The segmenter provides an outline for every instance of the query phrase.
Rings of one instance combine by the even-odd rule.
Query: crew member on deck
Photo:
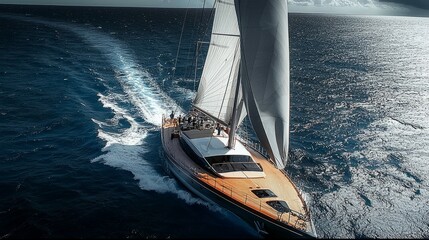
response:
[[[174,111],[172,111],[170,115],[171,120],[175,119],[174,118]]]
[[[217,135],[220,135],[221,129],[220,125],[218,122],[216,128],[218,132]]]

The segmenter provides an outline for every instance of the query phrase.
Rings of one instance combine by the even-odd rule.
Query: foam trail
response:
[[[200,204],[206,206],[213,211],[223,211],[218,207],[208,203],[198,198],[193,197],[190,193],[179,188],[175,180],[167,176],[162,176],[154,170],[151,164],[142,157],[148,150],[141,146],[148,133],[147,129],[134,120],[132,116],[124,109],[120,107],[115,103],[113,98],[102,94],[98,94],[104,107],[109,108],[113,111],[114,115],[110,122],[116,122],[119,118],[127,119],[131,126],[120,133],[111,133],[107,132],[102,129],[98,129],[98,137],[106,141],[106,145],[102,150],[104,154],[92,160],[91,162],[102,162],[110,166],[115,167],[129,171],[133,174],[135,179],[139,181],[139,185],[141,189],[155,191],[159,193],[165,193],[169,192],[177,195],[181,199],[190,204]],[[100,126],[106,126],[107,124],[94,119],[92,120]]]
[[[159,126],[161,123],[161,118],[162,114],[171,109],[172,109],[181,114],[183,111],[172,99],[161,90],[148,72],[135,62],[132,53],[127,49],[123,47],[121,42],[108,36],[95,31],[89,31],[86,29],[74,26],[69,29],[71,29],[94,47],[107,55],[111,65],[115,67],[116,78],[117,78],[127,96],[128,100],[137,108],[147,122]]]
[[[150,163],[144,160],[144,154],[148,151],[141,146],[147,135],[147,129],[138,124],[130,114],[125,110],[121,108],[110,98],[101,94],[98,94],[104,107],[111,108],[115,114],[113,118],[112,122],[117,122],[118,117],[123,117],[130,123],[131,127],[120,133],[109,133],[100,129],[98,136],[107,142],[105,147],[102,150],[106,153],[92,160],[92,162],[100,161],[110,166],[117,167],[132,172],[135,178],[139,181],[139,185],[142,189],[155,191],[159,193],[165,193],[169,192],[175,194],[189,204],[201,204],[206,206],[215,211],[219,211],[218,207],[214,206],[194,197],[186,191],[179,189],[175,180],[166,176],[162,176],[154,170]],[[75,31],[83,36],[85,40],[109,56],[112,66],[115,66],[116,77],[119,81],[126,95],[127,100],[131,101],[134,106],[138,108],[140,113],[146,121],[157,126],[161,124],[161,115],[165,110],[174,108],[178,112],[184,112],[172,100],[159,89],[148,72],[143,70],[139,65],[134,62],[132,55],[122,48],[119,42],[107,36],[103,36],[99,33],[85,31],[82,29],[74,27]],[[102,44],[98,44],[101,38]]]
[[[128,99],[139,111],[147,122],[159,126],[161,123],[161,118],[162,114],[174,109],[178,115],[183,113],[183,109],[172,99],[161,90],[150,74],[141,66],[137,64],[131,51],[124,46],[120,41],[95,29],[91,29],[65,23],[47,21],[40,19],[7,15],[1,15],[4,17],[27,22],[36,23],[63,29],[74,33],[96,49],[105,54],[110,63],[115,69],[116,77],[126,94]]]
[[[144,141],[152,127],[140,123],[135,119],[142,117],[146,122],[157,126],[161,125],[161,114],[172,109],[180,114],[184,111],[157,86],[150,74],[134,61],[132,53],[123,46],[121,42],[94,29],[90,29],[64,23],[53,22],[34,18],[6,15],[1,15],[7,18],[50,26],[73,32],[99,51],[106,55],[115,71],[117,79],[123,88],[124,94],[120,94],[111,92],[106,95],[98,94],[99,100],[104,107],[112,110],[114,116],[105,122],[95,119],[91,120],[99,126],[98,137],[107,142],[102,150],[104,154],[95,158],[90,162],[101,162],[110,166],[120,168],[131,172],[138,181],[141,189],[155,191],[159,193],[172,193],[189,204],[199,204],[207,206],[210,210],[224,212],[221,208],[194,197],[186,191],[180,189],[175,180],[167,176],[163,176],[154,170],[153,165],[144,159],[144,154],[149,151],[143,147]],[[138,114],[133,114],[119,106],[125,102],[131,102],[134,107],[138,109]],[[127,128],[119,126],[121,119],[126,121],[131,125]],[[112,129],[116,132],[109,131],[104,128]]]
[[[142,145],[147,135],[148,131],[135,121],[133,117],[125,110],[119,107],[113,98],[98,94],[104,107],[111,108],[115,115],[112,122],[116,122],[121,116],[129,122],[131,126],[121,133],[109,133],[100,129],[98,136],[107,142],[105,147],[102,150],[106,153],[92,160],[92,162],[100,161],[108,165],[130,171],[139,182],[139,186],[145,190],[152,190],[161,193],[165,193],[170,192],[175,194],[189,204],[201,204],[207,206],[212,210],[218,211],[218,207],[214,206],[194,197],[186,191],[179,189],[175,180],[166,176],[162,176],[157,172],[153,168],[149,162],[144,160],[144,154],[148,151],[140,145]],[[161,124],[161,115],[165,110],[174,108],[178,113],[183,112],[181,108],[176,105],[173,100],[162,92],[153,80],[149,73],[136,64],[128,50],[124,49],[118,41],[102,34],[73,26],[74,31],[95,47],[108,55],[110,62],[115,68],[116,76],[126,94],[126,98],[135,106],[146,121],[157,126]]]

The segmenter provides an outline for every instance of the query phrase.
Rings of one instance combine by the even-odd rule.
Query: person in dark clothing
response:
[[[220,125],[218,122],[216,128],[218,132],[217,135],[220,135],[221,129]]]
[[[172,111],[170,115],[170,118],[173,119],[174,119],[174,111]]]

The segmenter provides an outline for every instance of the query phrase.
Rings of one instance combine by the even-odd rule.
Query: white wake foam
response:
[[[35,18],[15,16],[5,16],[16,20],[25,21],[60,28],[74,33],[90,45],[105,54],[116,74],[115,77],[122,86],[123,94],[110,92],[105,95],[99,93],[98,97],[104,108],[110,109],[114,115],[111,119],[103,120],[91,119],[98,127],[98,137],[107,143],[101,150],[105,153],[95,158],[90,162],[101,162],[110,166],[130,171],[138,181],[141,189],[163,193],[172,193],[189,204],[200,204],[206,206],[213,211],[225,212],[220,208],[193,196],[188,192],[181,189],[173,178],[162,175],[155,170],[153,164],[145,159],[145,155],[149,150],[144,147],[146,138],[153,127],[161,124],[162,114],[175,110],[177,114],[182,114],[183,110],[167,95],[160,89],[150,74],[134,60],[133,53],[126,48],[121,42],[95,28],[91,29],[90,26],[82,27],[65,23],[53,22]],[[125,103],[132,103],[131,108],[137,109],[135,114],[122,107]],[[120,121],[126,121],[130,127],[120,127]],[[95,77],[104,84],[108,84],[104,79]],[[140,124],[136,119],[143,118],[145,122]]]
[[[161,125],[161,120],[162,114],[173,110],[180,114],[184,111],[167,95],[161,90],[150,74],[143,67],[136,63],[132,52],[123,46],[121,42],[107,35],[101,33],[95,30],[90,30],[76,26],[69,26],[69,29],[76,33],[92,46],[106,55],[111,64],[114,68],[116,78],[121,85],[129,100],[138,110],[141,115],[147,122],[157,126]]]
[[[219,211],[218,207],[212,205],[194,197],[186,191],[180,189],[175,180],[167,176],[163,176],[154,169],[151,163],[144,159],[144,155],[148,150],[144,148],[146,138],[149,130],[149,126],[144,126],[136,121],[136,118],[141,117],[148,123],[158,126],[161,124],[161,118],[162,114],[171,109],[175,110],[180,115],[183,111],[170,97],[163,93],[154,81],[150,74],[134,61],[132,54],[126,49],[122,45],[119,41],[103,34],[78,27],[73,26],[72,29],[87,42],[107,55],[111,64],[114,68],[116,78],[121,85],[125,94],[122,96],[112,93],[106,96],[99,93],[99,99],[105,108],[110,108],[114,114],[114,117],[106,122],[92,120],[100,126],[98,137],[106,141],[106,145],[102,150],[104,154],[92,160],[92,162],[100,161],[110,166],[117,167],[132,172],[134,176],[139,182],[139,186],[145,190],[155,191],[159,193],[173,193],[189,204],[201,204],[206,206],[215,211]],[[118,124],[120,119],[124,119],[130,124],[130,128],[120,129],[120,133],[109,132],[102,129],[106,125]],[[137,115],[133,115],[119,106],[118,101],[129,101],[138,111]]]
[[[91,162],[101,162],[110,166],[129,171],[133,174],[135,179],[139,181],[139,185],[143,190],[155,191],[159,193],[173,193],[189,204],[199,204],[204,205],[214,211],[221,211],[219,208],[194,197],[186,191],[182,190],[177,186],[177,182],[173,179],[167,176],[163,176],[155,171],[151,163],[145,160],[144,155],[148,150],[142,146],[148,133],[147,127],[143,126],[137,122],[135,120],[128,111],[118,106],[114,99],[104,95],[98,94],[104,107],[111,109],[114,115],[107,123],[93,119],[100,127],[98,131],[98,137],[106,141],[106,145],[102,150],[104,154],[92,160]],[[103,126],[109,126],[113,123],[117,123],[121,119],[126,119],[131,125],[129,128],[121,129],[122,131],[118,133],[114,133],[103,130]]]

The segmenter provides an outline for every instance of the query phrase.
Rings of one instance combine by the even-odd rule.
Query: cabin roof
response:
[[[197,130],[199,129],[194,129],[190,130],[182,131],[182,133],[186,135],[189,139],[201,138],[205,137],[209,137],[213,136],[213,130],[211,129]]]
[[[235,145],[235,149],[231,149],[227,148],[228,142],[228,138],[222,137],[218,137],[214,136],[212,137],[207,137],[191,139],[192,144],[193,144],[204,157],[216,156],[221,155],[245,155],[250,156],[250,154],[240,142],[236,141]]]

